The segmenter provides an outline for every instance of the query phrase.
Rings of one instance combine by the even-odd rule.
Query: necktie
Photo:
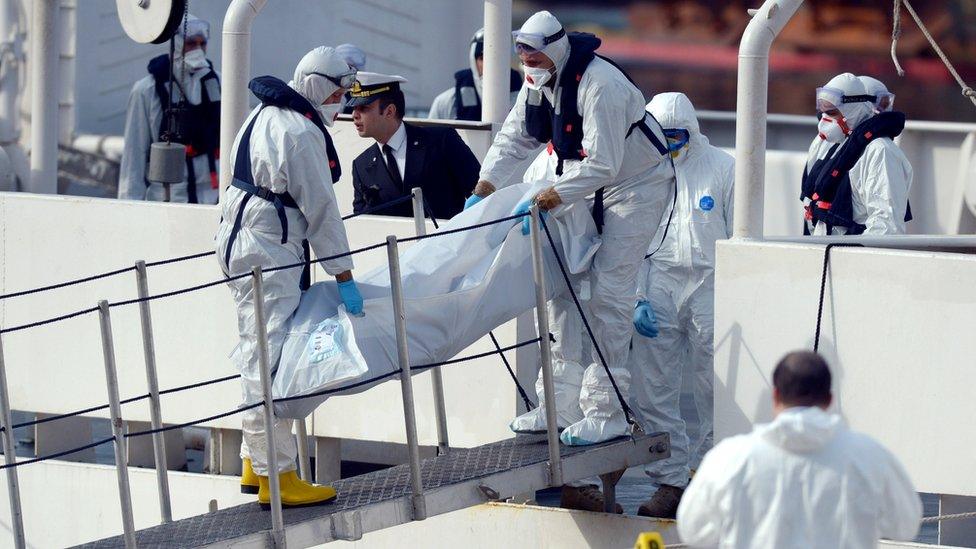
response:
[[[392,179],[402,191],[403,182],[393,150],[388,144],[383,144],[383,150],[386,160],[387,168]]]

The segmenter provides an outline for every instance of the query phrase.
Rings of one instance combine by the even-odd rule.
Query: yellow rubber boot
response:
[[[243,458],[242,463],[242,474],[240,484],[240,492],[246,494],[257,494],[259,491],[259,479],[258,475],[254,473],[251,461],[249,458]]]
[[[333,501],[337,496],[335,489],[329,486],[321,486],[308,483],[300,479],[294,470],[279,474],[279,479],[282,505],[292,507],[316,505]],[[269,505],[271,497],[269,479],[265,476],[258,476],[259,484],[258,501],[263,505]]]

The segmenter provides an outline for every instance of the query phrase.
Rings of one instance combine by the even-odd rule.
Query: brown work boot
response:
[[[596,485],[586,485],[578,487],[574,486],[564,485],[561,492],[560,507],[567,509],[571,509],[598,512],[604,512],[604,498],[602,493]],[[614,508],[614,513],[619,514],[623,513],[622,507],[619,503],[615,503]]]
[[[652,495],[650,499],[641,504],[638,510],[638,515],[649,517],[669,519],[675,519],[678,507],[684,492],[683,488],[667,485],[661,485],[656,492]]]

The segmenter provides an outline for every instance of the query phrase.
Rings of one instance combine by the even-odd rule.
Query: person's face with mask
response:
[[[331,126],[337,118],[343,107],[342,101],[345,94],[348,90],[344,88],[340,88],[331,94],[317,109],[324,125]]]
[[[555,68],[555,63],[541,51],[535,50],[517,45],[517,51],[525,73],[525,81],[530,88],[538,90],[547,85],[552,86],[552,78]]]
[[[824,140],[833,143],[840,143],[850,134],[850,130],[844,117],[840,110],[831,104],[826,103],[822,105],[821,111],[822,115],[818,124],[818,135]]]
[[[206,57],[206,50],[207,42],[202,36],[194,36],[184,39],[183,58],[186,65],[191,71],[209,67]]]

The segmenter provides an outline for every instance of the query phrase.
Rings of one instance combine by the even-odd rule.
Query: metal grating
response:
[[[421,462],[423,484],[426,491],[485,477],[505,471],[545,463],[548,459],[548,447],[543,436],[511,439],[471,449],[453,449],[448,455],[425,459]],[[137,540],[139,547],[171,548],[201,546],[243,537],[271,529],[271,514],[255,502],[138,531]],[[363,508],[377,503],[410,496],[409,465],[401,465],[332,483],[339,495],[333,503],[322,506],[283,509],[285,526],[322,518],[338,512]],[[631,444],[631,439],[617,439],[603,444],[583,447],[560,446],[563,459],[619,444]],[[84,548],[106,548],[125,547],[121,535],[78,546]]]

